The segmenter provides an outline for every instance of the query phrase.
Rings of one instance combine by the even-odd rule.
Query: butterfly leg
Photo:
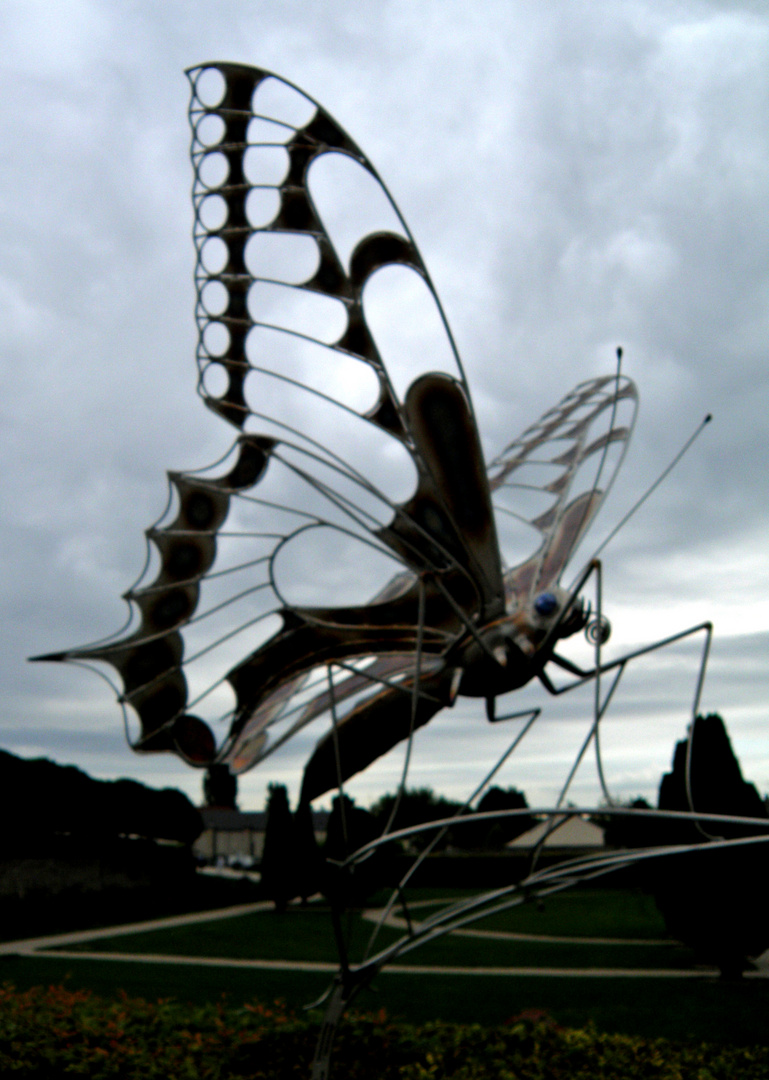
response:
[[[335,979],[328,998],[312,1065],[311,1080],[327,1080],[330,1074],[330,1062],[333,1043],[337,1028],[344,1015],[345,1011],[352,999],[368,980],[368,976],[363,980],[351,979],[348,974],[340,973]]]
[[[573,764],[559,797],[557,806],[561,805],[579,766],[591,742],[595,742],[597,769],[603,794],[609,804],[613,802],[605,781],[599,743],[599,725],[608,708],[628,663],[632,660],[666,647],[698,633],[705,634],[697,677],[692,709],[692,724],[698,713],[712,638],[712,623],[705,622],[637,650],[631,652],[607,664],[602,664],[589,671],[582,671],[572,664],[554,656],[553,662],[578,677],[571,683],[558,687],[542,672],[539,680],[552,695],[564,693],[593,680],[596,688],[594,702],[593,721]],[[613,671],[614,675],[608,690],[601,700],[600,677]]]
[[[541,709],[534,708],[497,718],[501,720],[527,717],[525,723],[499,758],[459,809],[439,827],[435,825],[436,831],[432,839],[420,853],[395,888],[373,931],[366,950],[366,958],[370,953],[380,931],[398,899],[405,905],[403,890],[420,866],[452,827],[472,817],[470,810],[471,805],[491,783],[494,777],[518,746],[541,713]],[[409,937],[413,936],[408,913],[406,917],[409,925]],[[377,843],[381,844],[387,835],[386,829]],[[404,837],[405,832],[397,834]]]
[[[706,621],[651,644],[630,652],[608,663],[586,670],[563,657],[553,654],[549,661],[566,671],[577,676],[573,682],[557,687],[544,671],[539,674],[539,680],[549,693],[555,696],[568,692],[611,671],[618,671],[610,690],[600,709],[602,715],[627,664],[632,660],[666,647],[702,631],[706,635],[698,673],[694,703],[695,713],[698,708],[712,639],[713,624]]]

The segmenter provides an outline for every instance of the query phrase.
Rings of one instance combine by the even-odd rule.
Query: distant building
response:
[[[228,864],[239,863],[245,866],[258,865],[261,861],[264,843],[267,815],[265,811],[247,812],[225,808],[204,807],[200,811],[204,825],[203,831],[193,845],[193,852],[198,859],[210,863]],[[320,845],[325,839],[329,814],[325,811],[314,811],[313,817],[316,839]]]
[[[544,838],[543,851],[550,855],[572,856],[579,854],[587,854],[604,848],[604,834],[601,828],[581,816],[563,816],[553,829],[553,820],[543,821],[508,843],[505,848],[512,853],[521,853],[530,851],[537,847]]]

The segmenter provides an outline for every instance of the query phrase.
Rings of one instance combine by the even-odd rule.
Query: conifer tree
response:
[[[222,763],[209,766],[204,777],[203,784],[205,803],[206,807],[213,807],[237,810],[237,777],[232,773],[227,765]]]
[[[298,881],[294,821],[291,814],[287,790],[283,784],[269,784],[266,812],[265,838],[260,869],[262,889],[266,897],[273,901],[276,910],[283,913],[286,909],[288,902],[298,894]]]
[[[748,958],[758,956],[769,944],[769,927],[765,907],[765,885],[769,871],[769,847],[763,843],[710,850],[704,847],[687,855],[659,858],[654,869],[654,894],[671,935],[694,947],[704,960],[717,964],[724,977],[739,977],[748,965]],[[659,795],[659,808],[767,819],[767,809],[753,784],[745,781],[720,715],[698,716],[688,739],[677,743],[671,772],[662,777]],[[703,822],[700,827],[690,822],[660,824],[657,841],[664,844],[704,844],[708,838],[734,839],[762,835],[769,837],[769,829],[742,824]],[[686,758],[690,756],[690,777],[687,785]]]

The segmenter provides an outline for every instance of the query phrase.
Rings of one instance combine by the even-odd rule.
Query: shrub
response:
[[[115,1000],[61,987],[35,988],[20,993],[7,983],[0,990],[0,1075],[41,1080],[66,1073],[93,1078],[203,1080],[277,1080],[308,1076],[320,1019],[315,1015],[296,1016],[280,1004],[253,1003],[240,1007],[221,1002],[198,1007],[166,999],[153,1003],[120,995]],[[392,1020],[383,1012],[351,1014],[340,1026],[332,1060],[332,1075],[352,1080],[370,1080],[374,1061],[377,1080],[544,1080],[626,1080],[653,1076],[658,1080],[760,1080],[769,1074],[769,1048],[742,1049],[684,1044],[561,1028],[541,1014],[524,1014],[499,1027],[434,1022],[416,1026]]]

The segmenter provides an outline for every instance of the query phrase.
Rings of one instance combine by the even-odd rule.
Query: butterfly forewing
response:
[[[329,347],[325,366],[309,358],[307,364],[314,385],[323,366],[329,373],[333,397],[334,353],[346,353],[376,372],[377,396],[369,409],[359,411],[388,430],[404,435],[397,394],[366,315],[367,286],[383,274],[399,278],[390,287],[410,302],[410,293],[420,293],[429,317],[413,325],[418,337],[424,321],[440,330],[441,353],[450,361],[450,374],[465,381],[441,308],[423,262],[399,211],[371,163],[333,118],[305,93],[265,71],[236,65],[209,65],[189,71],[192,93],[190,113],[193,135],[195,229],[201,376],[212,363],[225,369],[229,383],[215,398],[202,390],[209,404],[237,426],[244,424],[249,408],[243,384],[251,366],[266,363],[252,339],[252,329],[267,324]],[[230,295],[226,308],[213,317],[202,300],[212,283],[222,284]],[[424,366],[423,341],[412,342],[408,385]],[[229,333],[215,353],[207,345],[210,323],[220,323]],[[384,313],[383,329],[404,324],[404,306]],[[281,349],[274,350],[266,366],[281,375]],[[207,250],[214,244],[219,260],[213,264]],[[371,308],[378,313],[384,306],[371,297]],[[341,308],[341,325],[337,326],[332,310]],[[394,354],[398,348],[390,340],[386,346]],[[433,349],[429,366],[434,370],[436,361]]]
[[[335,735],[321,740],[308,765],[303,794],[308,800],[367,765],[429,719],[450,699],[452,674],[444,661],[456,644],[556,581],[601,503],[632,425],[618,416],[622,407],[635,405],[635,390],[625,378],[596,379],[582,385],[504,450],[486,471],[466,379],[437,295],[413,238],[375,168],[335,120],[308,95],[268,72],[240,65],[214,64],[190,70],[199,391],[208,406],[241,432],[229,459],[202,473],[170,474],[170,512],[147,533],[151,558],[140,581],[126,596],[136,616],[130,630],[105,643],[54,657],[107,662],[122,676],[124,697],[141,721],[136,750],[174,750],[196,765],[224,759],[235,772],[247,769],[323,714],[333,717]],[[509,525],[517,520],[529,533],[520,557],[509,554]]]

